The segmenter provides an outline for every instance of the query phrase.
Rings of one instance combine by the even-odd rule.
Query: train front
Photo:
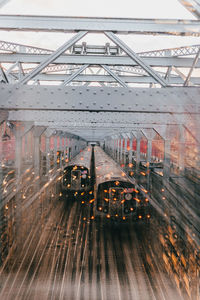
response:
[[[129,218],[133,220],[145,220],[145,221],[150,219],[149,204],[148,198],[143,195],[135,186],[117,164],[99,147],[95,147],[96,179],[96,211],[97,215],[105,215],[108,219],[121,220],[125,220]]]
[[[88,147],[70,161],[70,163],[65,167],[63,176],[62,187],[63,194],[67,197],[85,197],[86,195],[90,190],[90,171],[91,151],[91,147]]]
[[[121,219],[125,220],[126,218],[130,217],[136,220],[143,219],[149,219],[150,217],[148,206],[148,199],[143,196],[139,191],[135,189],[135,186],[131,183],[127,181],[123,181],[119,179],[120,180],[114,180],[106,181],[98,185],[97,198],[97,211],[101,214],[105,214],[107,218]]]

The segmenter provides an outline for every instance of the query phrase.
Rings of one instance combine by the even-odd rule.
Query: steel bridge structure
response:
[[[187,232],[194,244],[194,249],[199,249],[200,245],[199,229],[200,219],[198,198],[200,177],[200,44],[142,52],[136,52],[124,41],[124,37],[131,38],[135,35],[194,37],[200,38],[200,0],[179,1],[195,16],[196,20],[166,19],[139,19],[80,17],[17,15],[0,15],[0,31],[37,33],[42,32],[50,32],[66,34],[66,42],[55,50],[0,40],[0,77],[1,171],[0,180],[4,180],[5,167],[16,170],[16,189],[7,193],[8,188],[2,187],[1,201],[6,204],[20,189],[17,185],[26,172],[26,167],[33,168],[35,179],[39,176],[44,183],[63,166],[65,162],[78,153],[90,142],[98,143],[130,174],[131,168],[135,164],[136,175],[134,179],[140,187],[150,191],[149,200],[160,213],[170,219],[172,212],[180,226]],[[163,198],[156,194],[152,176],[157,176],[157,180],[170,194],[176,203],[163,203]],[[104,36],[107,42],[103,44],[90,44],[84,41],[85,37],[92,34],[98,41],[99,36]],[[189,216],[191,224],[190,229],[182,222],[183,217]],[[139,175],[145,168],[145,181]],[[187,197],[182,190],[186,187],[190,192]],[[153,167],[160,171],[151,176]],[[0,7],[4,5],[8,1],[0,1]],[[192,292],[188,286],[188,294]]]

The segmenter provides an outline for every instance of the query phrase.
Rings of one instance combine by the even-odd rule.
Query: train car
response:
[[[149,211],[149,205],[147,197],[144,197],[142,193],[138,190],[136,188],[129,178],[117,164],[117,163],[108,156],[100,147],[96,146],[94,150],[95,158],[96,186],[95,190],[96,190],[95,198],[96,200],[96,215],[104,215],[108,218],[122,220],[129,218],[137,220],[147,220],[151,217]]]
[[[90,169],[91,159],[92,147],[88,146],[71,160],[70,161],[64,169],[64,173],[62,181],[62,192],[64,196],[74,196],[76,197],[85,195],[85,193],[89,192],[91,187],[90,180]]]

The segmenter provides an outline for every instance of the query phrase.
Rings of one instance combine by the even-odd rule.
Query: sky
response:
[[[193,15],[182,6],[178,0],[125,0],[121,1],[113,0],[75,0],[11,0],[0,9],[0,14],[8,14],[51,15],[74,16],[110,17],[133,18],[163,18],[194,19]],[[120,36],[133,50],[137,52],[158,49],[176,47],[195,44],[200,44],[200,38],[194,37],[170,37],[140,36],[131,35],[127,36]],[[70,38],[70,34],[62,33],[43,33],[15,32],[1,32],[1,40],[10,41],[41,47],[53,49],[57,48],[69,38]],[[103,36],[98,36],[98,41],[95,35],[88,35],[82,40],[92,44],[101,44],[109,41]]]
[[[125,0],[121,1],[111,0],[83,0],[85,1],[77,0],[15,0],[10,0],[1,10],[1,14],[29,14],[52,15],[79,16],[119,17],[144,18],[186,18],[193,19],[192,14],[187,11],[180,3],[178,0]]]

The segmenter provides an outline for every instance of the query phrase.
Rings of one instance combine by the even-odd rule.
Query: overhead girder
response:
[[[44,125],[48,126],[52,125],[56,127],[67,127],[72,126],[70,127],[97,128],[109,128],[130,127],[136,124],[148,125],[153,124],[170,124],[185,123],[188,118],[188,114],[177,114],[165,113],[135,112],[131,113],[123,112],[106,112],[72,111],[45,111],[35,110],[27,111],[20,110],[16,111],[9,111],[9,120],[16,121],[27,121],[31,120],[35,122],[40,122],[40,125]]]
[[[114,55],[116,56],[121,54],[122,50],[118,46],[107,43],[104,45],[89,45],[84,42],[81,44],[76,44],[69,48],[66,52],[67,53],[79,55],[83,55],[87,54],[92,55],[92,54],[99,55]],[[155,50],[148,51],[136,53],[141,56],[152,57],[173,57],[193,55],[197,54],[200,47],[200,45],[191,45],[189,46],[183,46],[174,48],[170,48]],[[16,53],[39,54],[52,54],[53,50],[37,47],[16,43],[4,41],[0,41],[0,50],[8,52]]]
[[[196,114],[200,113],[199,97],[200,93],[199,88],[193,87],[188,88],[186,87],[177,88],[179,87],[161,89],[157,88],[152,89],[144,88],[123,88],[119,87],[115,88],[107,87],[84,87],[56,86],[40,86],[22,85],[0,84],[0,109],[13,110],[44,110],[75,111],[105,111],[118,112],[155,112],[176,114],[181,113],[191,113]]]
[[[127,82],[139,83],[147,82],[152,83],[158,82],[162,85],[178,84],[191,85],[190,77],[194,68],[198,67],[199,62],[198,61],[199,49],[198,45],[189,47],[185,47],[153,51],[136,54],[121,41],[112,33],[107,33],[107,35],[111,35],[111,39],[122,47],[123,49],[130,57],[123,56],[125,55],[113,57],[113,54],[120,53],[118,50],[119,47],[112,46],[108,43],[104,46],[87,46],[85,42],[80,45],[74,45],[69,47],[70,43],[68,42],[62,46],[55,52],[46,49],[11,43],[7,43],[3,41],[0,42],[0,47],[6,51],[20,51],[23,53],[1,54],[1,61],[6,63],[6,57],[10,57],[7,62],[17,59],[17,60],[7,71],[2,74],[2,80],[5,82],[15,83],[17,81],[25,83],[32,79],[37,83],[43,80],[49,80],[40,72],[54,72],[73,69],[75,71],[71,74],[68,74],[65,79],[61,79],[65,85],[70,83],[75,78],[86,68],[90,65],[94,70],[94,66],[97,67],[96,63],[99,63],[99,71],[102,66],[122,87],[127,87],[126,81],[119,76],[118,72],[124,75],[124,73],[133,72],[140,75],[149,73],[150,77],[145,77],[144,79],[131,77]],[[174,69],[178,67],[191,68],[189,70],[187,84],[186,79],[181,80],[178,76],[178,82],[174,81],[170,82],[172,75],[163,77],[164,73],[153,70],[151,67],[166,67],[171,68],[172,65]],[[91,76],[87,76],[85,83],[86,82],[106,82],[106,77],[96,79]],[[178,58],[177,55],[187,54],[192,53],[196,51],[196,55],[195,59],[191,58]],[[38,63],[40,64],[33,69],[22,66],[22,62],[27,63]],[[60,55],[64,49],[69,49],[69,53],[78,53],[82,55]],[[94,55],[84,55],[85,51],[89,47],[90,51],[94,51]],[[98,55],[98,62],[96,52],[100,49],[101,51],[97,53],[107,53],[107,55]],[[63,60],[57,61],[56,58],[61,59],[71,58],[73,60],[61,61]],[[198,79],[194,78],[193,85],[198,84]],[[73,37],[71,43],[73,44],[77,37]],[[84,63],[81,67],[73,64]],[[83,81],[83,77],[78,77],[78,81]],[[38,53],[31,56],[25,53]],[[32,60],[31,57],[36,57],[40,60]],[[60,78],[57,75],[57,79],[60,80],[62,74],[58,74]],[[49,81],[52,81],[55,77],[51,76]],[[113,71],[109,65],[108,64],[113,64]],[[115,52],[111,53],[110,48],[115,50]],[[23,59],[29,57],[30,57],[30,60]],[[167,58],[162,56],[168,54]],[[175,57],[170,57],[170,55],[176,55]],[[138,62],[142,68],[137,66]],[[87,59],[88,64],[84,64]],[[5,75],[8,80],[4,80]],[[53,66],[48,64],[55,63]],[[62,64],[57,66],[58,62]],[[77,46],[79,50],[76,49]],[[127,61],[129,59],[129,64]]]
[[[81,65],[85,64],[96,65],[102,65],[125,66],[129,66],[133,67],[139,65],[129,57],[125,56],[93,55],[62,55],[53,61],[54,64],[67,64],[76,65],[74,64]],[[142,57],[142,60],[147,64],[153,67],[168,67],[172,66],[186,68],[190,68],[192,65],[194,59],[189,57],[170,57]],[[28,64],[32,64],[36,63],[37,64],[41,63],[50,56],[46,54],[30,54],[16,53],[14,54],[0,53],[0,63],[12,63],[19,62]],[[198,61],[194,68],[200,68],[200,61]]]
[[[75,33],[78,31],[85,31],[95,32],[112,31],[119,34],[154,34],[179,35],[187,35],[200,36],[200,22],[195,20],[155,19],[114,18],[76,17],[45,16],[16,15],[0,15],[0,30],[31,31],[47,31],[71,32]]]
[[[83,75],[79,75],[75,77],[74,81],[79,82],[98,82],[111,83],[116,82],[116,81],[113,76],[109,75],[100,75],[92,74],[94,75],[85,74]],[[126,83],[134,83],[143,84],[156,83],[156,80],[149,76],[134,76],[118,75],[118,77]],[[71,75],[65,74],[40,74],[36,76],[36,79],[40,81],[51,81],[55,82],[57,81],[61,82],[69,79]],[[167,80],[168,84],[171,85],[183,85],[185,80],[180,77],[176,76],[170,76]],[[193,84],[196,85],[200,85],[200,77],[191,77],[190,79]],[[16,76],[16,74],[11,74],[11,76]]]

